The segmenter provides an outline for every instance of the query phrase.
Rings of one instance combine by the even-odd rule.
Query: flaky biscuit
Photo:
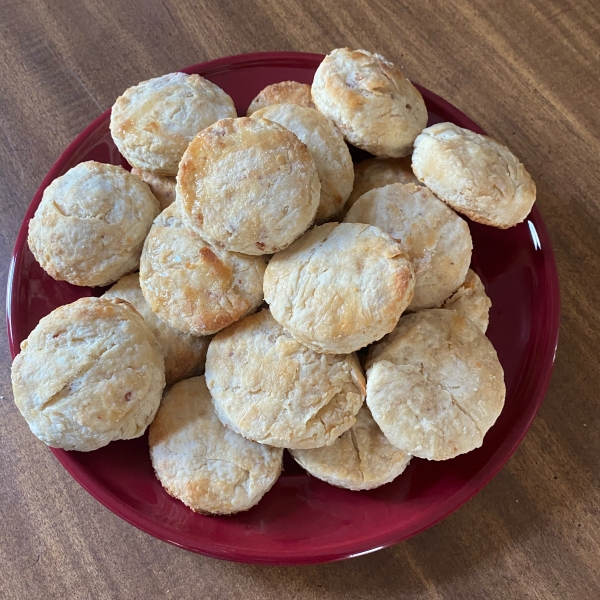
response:
[[[181,203],[183,219],[188,227],[213,244],[231,251],[253,255],[270,254],[285,248],[304,232],[313,221],[320,201],[320,186],[315,165],[305,145],[291,132],[277,123],[259,118],[222,119],[198,134],[190,144],[182,159],[177,179],[177,200]]]
[[[344,433],[329,446],[312,449],[290,451],[295,460],[312,475],[335,486],[353,490],[364,490],[376,488],[393,480],[405,470],[411,457],[390,443],[375,422],[367,406],[363,404],[356,417],[356,422],[352,428]]]
[[[169,326],[153,312],[144,297],[140,287],[139,274],[135,273],[122,278],[101,296],[107,298],[119,298],[127,301],[139,312],[155,336],[158,342],[165,361],[165,376],[167,385],[171,385],[182,379],[201,374],[204,369],[204,364],[209,341],[209,337],[200,337],[184,333]]]
[[[174,385],[165,395],[155,419],[149,429],[150,456],[156,475],[167,492],[181,501],[196,512],[215,514],[230,514],[247,510],[256,504],[275,483],[282,469],[282,449],[256,443],[242,437],[220,422],[214,410],[204,376],[184,380]]]
[[[464,280],[471,260],[472,240],[467,223],[428,189],[414,184],[395,183],[369,191],[359,198],[347,214],[344,222],[365,223],[379,227],[401,244],[412,263],[416,279],[413,299],[407,309],[412,311],[439,306]]]
[[[321,186],[320,204],[315,219],[316,223],[321,223],[340,213],[352,190],[354,173],[351,155],[341,133],[330,120],[314,109],[292,104],[276,104],[255,112],[253,118],[260,117],[278,123],[291,131],[306,145],[314,161]]]
[[[474,221],[504,229],[522,222],[528,215],[536,199],[536,186],[526,168],[507,147],[486,136],[478,134],[450,123],[438,123],[424,130],[415,141],[415,149],[412,159],[412,165],[415,175],[440,198],[457,211]]]
[[[311,108],[315,108],[311,94],[311,86],[294,81],[284,81],[267,86],[253,99],[245,115],[249,117],[254,113],[259,110],[271,105],[278,104],[290,103]]]
[[[106,445],[113,440],[137,438],[142,435],[152,420],[158,408],[165,383],[163,358],[155,337],[138,312],[127,301],[85,297],[71,304],[59,307],[42,319],[21,346],[21,352],[14,360],[11,371],[15,402],[34,434],[48,445],[68,450],[91,451]]]
[[[177,201],[160,214],[155,221],[145,242],[140,263],[140,283],[143,294],[152,311],[170,326],[182,332],[198,336],[212,335],[257,308],[263,301],[262,284],[265,266],[262,257],[248,256],[227,251],[211,245],[185,226],[180,217]]]
[[[410,157],[396,158],[376,158],[378,157],[364,160],[354,165],[354,182],[353,189],[344,207],[346,214],[358,198],[368,191],[394,183],[410,183],[421,184],[412,172]]]
[[[486,332],[489,322],[489,313],[492,303],[486,293],[485,288],[479,277],[473,270],[469,269],[462,285],[448,298],[444,302],[440,307],[443,308],[457,311],[463,316],[474,322],[482,332]]]
[[[355,355],[332,355],[318,354],[297,341],[275,321],[267,309],[242,320],[216,335],[211,342],[207,353],[206,372],[207,383],[214,401],[215,409],[221,421],[243,436],[258,442],[286,448],[313,448],[330,444],[355,423],[355,416],[364,400],[365,383],[361,368]]]
[[[424,102],[418,90],[407,80],[399,69],[380,55],[361,50],[351,50],[347,48],[339,48],[327,55],[317,69],[312,86],[312,97],[317,109],[334,122],[348,142],[377,156],[400,157],[410,154],[414,140],[427,124],[428,115]]]
[[[407,453],[430,460],[445,460],[470,451],[481,446],[485,434],[495,422],[504,405],[505,387],[502,368],[492,344],[476,325],[455,311],[439,309],[429,309],[402,317],[396,329],[379,343],[370,348],[367,363],[367,403],[375,420],[390,442]]]
[[[132,167],[131,173],[137,176],[149,186],[151,191],[158,201],[160,205],[161,211],[168,207],[175,201],[176,193],[176,177],[157,175],[153,173]]]
[[[400,316],[412,299],[415,279],[412,267],[399,244],[379,228],[363,224],[345,223],[327,223],[309,231],[286,250],[275,255],[268,264],[264,280],[264,293],[274,318],[298,340],[317,352],[340,354],[353,352],[379,339],[394,328]]]
[[[51,277],[81,286],[102,286],[110,284],[138,267],[142,247],[153,220],[159,212],[158,202],[145,183],[119,166],[89,161],[77,165],[51,183],[44,192],[42,200],[29,226],[28,244],[33,254],[42,267]]]
[[[128,89],[116,101],[111,110],[110,129],[113,140],[121,153],[133,167],[163,175],[176,176],[179,162],[188,145],[197,133],[220,119],[237,117],[232,99],[219,87],[199,75],[189,75],[178,72],[144,81]]]

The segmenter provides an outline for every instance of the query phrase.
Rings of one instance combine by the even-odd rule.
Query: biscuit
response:
[[[400,157],[410,154],[414,140],[427,124],[428,115],[422,96],[416,88],[407,80],[399,69],[380,55],[361,50],[354,51],[347,48],[335,49],[325,58],[316,71],[312,87],[312,95],[316,108],[335,123],[348,142],[377,156]]]
[[[44,270],[54,279],[67,281],[77,286],[104,286],[114,282],[124,275],[137,269],[144,240],[159,209],[158,202],[146,184],[119,166],[89,161],[75,166],[62,176],[54,180],[45,190],[41,202],[29,224],[28,244],[34,256]]]
[[[256,504],[275,483],[282,469],[282,450],[253,442],[244,438],[222,424],[215,413],[204,376],[179,382],[166,392],[156,417],[149,429],[150,458],[157,477],[166,491],[196,512],[214,514],[230,514],[247,510]]]
[[[431,460],[446,460],[481,446],[485,434],[495,422],[504,405],[505,387],[502,368],[492,344],[475,324],[453,310],[429,309],[402,317],[396,329],[380,343],[371,346],[367,360],[367,403],[376,422],[391,443],[409,454]]]
[[[257,308],[263,301],[262,284],[265,268],[263,257],[247,256],[226,251],[211,245],[185,226],[180,217],[177,201],[160,214],[155,221],[145,243],[140,264],[140,283],[143,294],[150,307],[165,323],[182,332],[198,336],[205,336],[215,333]]]
[[[318,354],[298,342],[275,321],[267,309],[242,320],[216,335],[209,345],[206,364],[206,380],[213,399],[216,412],[223,423],[242,435],[257,442],[285,448],[313,448],[330,444],[355,423],[355,416],[364,400],[365,383],[361,368],[355,355],[332,355]]]
[[[310,108],[315,108],[312,98],[310,85],[292,81],[284,81],[267,86],[253,99],[247,111],[246,116],[249,117],[257,111],[271,105],[291,103]]]
[[[305,145],[291,132],[277,123],[259,118],[223,119],[198,134],[190,144],[182,159],[177,179],[177,200],[182,205],[182,216],[186,225],[212,244],[230,251],[253,255],[270,254],[285,248],[304,232],[313,221],[320,201],[320,187],[316,167]]]
[[[390,482],[401,474],[407,466],[411,457],[390,443],[374,421],[367,406],[363,405],[357,415],[355,425],[343,434],[329,446],[314,449],[290,451],[295,460],[312,475],[334,486],[354,490],[366,490],[375,488]]]
[[[316,222],[321,223],[340,213],[352,190],[354,175],[352,159],[342,135],[332,122],[316,110],[292,104],[278,104],[259,110],[254,114],[254,118],[261,117],[280,124],[296,135],[307,147],[315,163],[321,186],[320,204],[316,216]]]
[[[162,175],[176,176],[179,162],[188,145],[197,133],[221,119],[237,117],[232,99],[218,86],[196,74],[190,75],[178,72],[147,80],[129,88],[116,101],[111,110],[110,131],[116,146],[132,167]]]
[[[420,183],[412,172],[410,156],[401,158],[371,158],[354,165],[354,182],[353,189],[344,207],[344,211],[347,212],[361,195],[373,189],[379,188],[394,183],[414,183],[420,185]]]
[[[489,322],[489,313],[492,303],[486,293],[485,288],[479,277],[473,270],[469,269],[464,282],[450,297],[445,300],[441,307],[446,309],[455,310],[463,316],[471,320],[482,332],[486,333]]]
[[[274,318],[299,341],[317,352],[340,354],[351,353],[381,338],[395,327],[400,316],[412,299],[415,279],[412,267],[400,244],[379,228],[363,224],[345,223],[329,223],[314,228],[286,250],[275,255],[268,264],[264,279],[264,293]]]
[[[508,148],[488,137],[457,126],[451,123],[438,123],[424,130],[415,141],[415,149],[412,159],[412,165],[415,175],[440,198],[458,212],[477,222],[504,229],[522,222],[529,214],[536,198],[536,186],[526,168]]]
[[[139,177],[149,186],[151,191],[158,201],[160,205],[161,211],[168,207],[175,201],[176,183],[176,178],[174,177],[157,175],[153,173],[141,170],[142,169],[132,168],[131,173]]]
[[[84,297],[71,304],[59,307],[42,319],[21,346],[21,352],[14,360],[11,373],[15,403],[37,437],[50,446],[69,450],[90,451],[104,446],[114,440],[137,438],[143,434],[157,411],[165,384],[164,361],[155,337],[138,312],[126,301]]]
[[[471,260],[472,240],[467,223],[429,190],[421,185],[396,183],[372,190],[360,197],[347,214],[344,222],[369,224],[379,227],[401,244],[412,263],[416,278],[413,298],[407,309],[412,311],[439,306],[464,280]]]
[[[139,312],[157,339],[165,361],[165,376],[167,385],[171,385],[182,379],[201,374],[204,369],[204,364],[209,341],[209,337],[199,337],[184,333],[169,326],[153,312],[144,297],[140,287],[139,274],[135,273],[122,278],[103,295],[104,298],[119,298],[127,301]]]

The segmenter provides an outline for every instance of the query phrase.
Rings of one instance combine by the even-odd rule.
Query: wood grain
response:
[[[90,599],[119,598],[459,598],[600,598],[599,373],[598,369],[600,222],[600,4],[594,0],[485,0],[401,2],[366,0],[296,2],[292,0],[207,1],[111,0],[3,0],[0,10],[0,278],[6,282],[12,247],[27,205],[48,169],[75,135],[132,83],[208,59],[250,51],[287,50],[322,52],[344,45],[378,51],[404,67],[409,76],[452,102],[521,157],[538,183],[538,204],[552,236],[561,281],[562,327],[555,372],[542,410],[518,451],[496,478],[466,506],[435,527],[406,542],[371,555],[336,564],[299,568],[267,568],[226,563],[188,553],[140,533],[105,509],[75,483],[42,444],[35,441],[12,401],[6,334],[0,336],[0,598]]]

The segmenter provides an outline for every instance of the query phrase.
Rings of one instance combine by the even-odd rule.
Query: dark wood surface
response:
[[[455,104],[522,159],[538,184],[538,205],[551,233],[561,281],[562,329],[554,376],[542,409],[524,442],[496,478],[468,504],[438,525],[404,543],[367,556],[335,564],[297,568],[269,568],[226,563],[185,552],[142,533],[113,515],[85,492],[31,434],[12,401],[7,335],[0,335],[0,598],[88,599],[121,598],[321,598],[600,598],[599,392],[600,180],[600,3],[595,0],[488,0],[396,2],[389,0],[308,1],[278,0],[219,1],[161,0],[1,0],[0,15],[0,277],[5,283],[16,234],[29,202],[50,167],[70,141],[131,84],[208,59],[244,52],[278,50],[325,52],[344,45],[377,51],[403,66],[409,76]]]

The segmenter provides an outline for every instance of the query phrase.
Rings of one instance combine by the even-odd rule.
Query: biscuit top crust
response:
[[[480,278],[473,270],[469,269],[464,282],[450,297],[445,300],[441,307],[447,309],[454,310],[475,323],[482,332],[486,332],[489,322],[489,313],[492,303],[486,293],[485,288]]]
[[[306,145],[315,163],[321,186],[321,198],[315,221],[321,223],[340,213],[352,190],[354,173],[351,155],[341,133],[329,119],[314,109],[292,104],[277,104],[257,111],[253,118],[260,117],[278,123],[291,131]]]
[[[198,512],[216,514],[230,514],[248,509],[258,502],[277,480],[282,468],[282,450],[247,440],[222,424],[215,413],[204,377],[196,377],[180,382],[166,392],[156,417],[149,430],[150,455],[158,479],[169,494],[183,501],[188,507]]]
[[[311,230],[286,250],[274,256],[267,267],[264,280],[265,299],[269,304],[274,318],[298,340],[318,352],[333,353],[351,353],[382,337],[394,328],[401,314],[412,299],[415,279],[412,267],[400,244],[379,228],[363,224],[347,223],[327,223]]]
[[[190,144],[182,159],[177,178],[177,201],[181,203],[182,215],[186,225],[212,244],[231,251],[254,255],[274,253],[286,247],[304,232],[314,219],[320,200],[320,185],[315,165],[305,145],[292,133],[281,125],[265,119],[244,117],[237,119],[223,119],[198,134]]]
[[[253,99],[247,111],[246,116],[250,117],[252,114],[261,109],[271,105],[288,103],[295,104],[309,108],[315,108],[311,94],[311,86],[294,81],[284,81],[267,86]]]
[[[175,201],[176,191],[176,178],[171,176],[162,176],[136,168],[132,168],[131,173],[137,176],[149,186],[151,191],[158,201],[160,205],[161,211],[168,207]]]
[[[464,281],[471,259],[472,241],[467,222],[423,186],[396,183],[371,190],[358,199],[346,216],[345,222],[364,223],[375,225],[390,234],[392,238],[400,243],[411,261],[416,277],[414,296],[408,309],[414,311],[438,306]]]
[[[348,142],[377,156],[400,157],[410,154],[414,140],[426,125],[428,116],[422,96],[397,67],[382,56],[365,51],[343,48],[334,50],[325,58],[316,71],[312,87],[313,100],[318,110],[334,121]]]
[[[89,161],[77,165],[51,183],[44,192],[42,200],[29,226],[28,244],[32,252],[44,270],[53,278],[82,286],[102,286],[112,283],[138,267],[142,247],[153,220],[159,212],[158,202],[146,184],[119,166]]]
[[[144,81],[128,89],[116,101],[111,111],[110,131],[119,150],[132,166],[158,174],[176,176],[179,162],[188,145],[197,133],[222,118],[237,117],[232,99],[218,86],[196,74],[190,75],[178,72]]]
[[[156,339],[138,312],[126,301],[87,297],[56,309],[41,320],[21,346],[21,351],[12,364],[12,377],[15,402],[35,435],[50,446],[73,450],[89,451],[103,446],[116,439],[129,439],[141,435],[149,424],[157,409],[165,382],[163,358]]]
[[[347,213],[354,203],[365,193],[373,189],[379,188],[394,183],[412,183],[420,185],[420,183],[412,171],[410,156],[401,158],[373,158],[364,160],[354,165],[354,182],[353,189],[344,207],[344,211]]]
[[[502,368],[492,344],[475,324],[455,311],[439,309],[431,309],[403,316],[394,331],[380,342],[370,348],[366,364],[367,372],[367,402],[375,420],[391,443],[410,454],[432,460],[445,460],[479,447],[485,434],[497,419],[504,405],[505,387]]]
[[[213,397],[216,411],[223,423],[245,436],[258,442],[286,448],[314,448],[329,444],[355,423],[355,416],[363,402],[366,384],[356,355],[332,355],[318,354],[297,341],[275,321],[267,309],[242,320],[216,335],[209,347],[206,370],[207,383]]]
[[[255,309],[262,301],[262,282],[265,269],[264,258],[257,256],[250,256],[229,252],[205,242],[199,235],[186,227],[180,218],[179,207],[177,201],[157,217],[146,240],[140,263],[140,283],[142,291],[151,309],[169,325],[183,332],[199,336],[213,334]]]
[[[508,148],[487,136],[478,134],[450,123],[439,123],[423,130],[416,140],[412,161],[412,165],[415,175],[439,197],[457,211],[478,222],[500,228],[509,228],[523,221],[531,210],[536,198],[536,186],[524,166]]]

